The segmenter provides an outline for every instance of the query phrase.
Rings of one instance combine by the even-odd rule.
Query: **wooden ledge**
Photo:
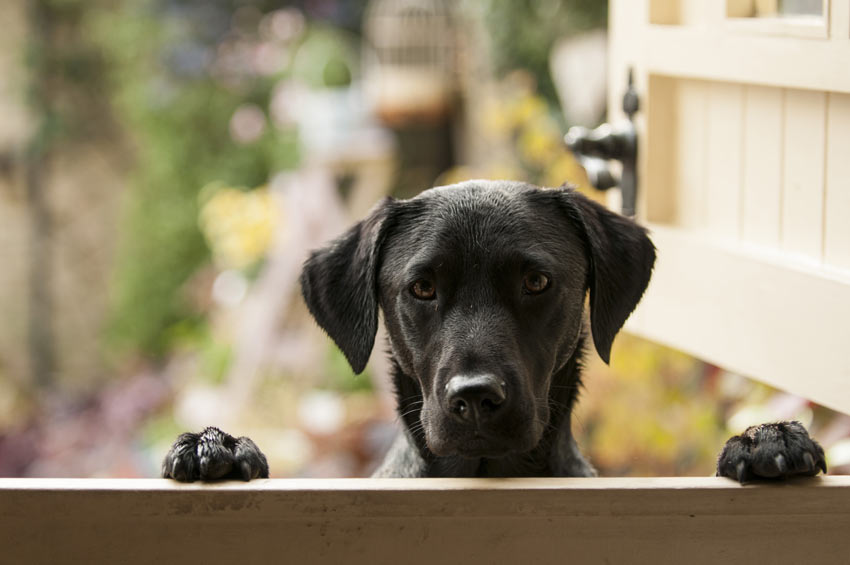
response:
[[[727,479],[709,478],[485,479],[284,479],[185,485],[158,479],[0,479],[0,562],[18,563],[103,562],[107,563],[194,562],[369,563],[420,563],[489,562],[512,563],[620,562],[687,563],[744,562],[798,563],[811,561],[842,562],[850,553],[850,476],[828,476],[811,479],[741,486]]]

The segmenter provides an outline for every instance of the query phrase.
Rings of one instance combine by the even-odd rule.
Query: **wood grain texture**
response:
[[[824,208],[824,260],[829,265],[843,269],[850,269],[850,95],[831,93],[829,97],[827,120],[827,145],[826,190]]]
[[[823,236],[824,173],[826,156],[825,138],[826,134],[826,93],[789,89],[785,94],[782,210],[781,247],[791,253],[801,254],[816,260],[822,260]]]
[[[707,132],[708,128],[707,121],[708,83],[703,81],[676,80],[676,115],[674,135],[665,143],[678,149],[671,151],[671,158],[676,160],[669,165],[675,170],[673,189],[676,195],[677,212],[673,223],[686,228],[699,229],[706,226],[706,211],[708,196],[707,169]],[[650,150],[650,155],[657,150],[654,145]],[[667,150],[663,145],[661,151]]]
[[[662,77],[650,77],[647,110],[647,128],[652,150],[647,156],[646,181],[643,185],[648,193],[645,200],[644,214],[650,221],[668,223],[676,220],[678,196],[675,189],[677,184],[674,174],[674,164],[680,160],[680,152],[691,149],[676,135],[675,126],[681,122],[676,108],[676,94],[678,87],[675,80]]]
[[[779,247],[782,193],[783,153],[783,120],[784,94],[782,89],[756,86],[746,86],[745,94],[743,167],[742,236],[744,240],[774,248]]]
[[[846,39],[826,40],[734,33],[723,30],[721,26],[704,25],[693,28],[689,26],[650,26],[643,38],[644,65],[648,73],[676,77],[790,88],[850,93],[850,52]]]
[[[402,479],[270,480],[209,485],[182,485],[161,480],[0,480],[0,542],[8,563],[149,563],[154,562],[241,563],[586,563],[634,562],[675,563],[759,562],[767,554],[771,563],[837,562],[850,553],[850,477],[824,477],[809,480],[741,487],[732,481],[717,478],[583,479]]]
[[[706,180],[705,227],[719,238],[737,240],[740,234],[744,125],[744,87],[735,83],[707,83],[707,106],[706,129],[707,133],[705,174]]]

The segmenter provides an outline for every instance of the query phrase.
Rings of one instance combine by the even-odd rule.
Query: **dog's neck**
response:
[[[408,443],[416,450],[424,463],[423,475],[429,477],[510,477],[533,476],[585,476],[595,473],[581,456],[572,437],[570,415],[578,395],[585,339],[582,335],[572,356],[562,368],[552,375],[549,396],[550,419],[547,427],[539,443],[529,452],[510,454],[500,458],[467,458],[459,456],[437,456],[427,448],[420,418],[423,399],[421,390],[415,378],[403,372],[391,354],[393,373],[399,415],[403,422]]]

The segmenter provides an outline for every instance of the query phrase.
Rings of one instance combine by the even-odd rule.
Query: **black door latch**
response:
[[[579,126],[570,128],[564,139],[567,146],[576,157],[587,173],[590,183],[599,190],[606,190],[616,186],[620,187],[622,195],[622,213],[630,217],[635,215],[637,188],[637,137],[633,117],[639,108],[639,99],[633,84],[633,74],[630,68],[628,78],[628,86],[623,98],[623,109],[629,120],[615,125],[605,123],[592,130]],[[621,161],[622,171],[618,178],[610,169],[610,160]]]

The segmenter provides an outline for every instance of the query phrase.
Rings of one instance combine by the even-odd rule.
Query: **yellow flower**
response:
[[[518,148],[521,156],[524,161],[535,166],[542,167],[556,158],[562,152],[567,150],[561,146],[561,140],[557,130],[544,120],[537,120],[527,125],[522,131],[518,140]]]
[[[546,166],[544,170],[542,182],[544,186],[557,187],[567,182],[582,188],[589,186],[586,173],[576,158],[565,149],[562,153]]]
[[[516,126],[514,119],[515,112],[511,112],[511,107],[504,101],[493,98],[484,101],[481,116],[483,130],[488,135],[501,137],[506,136],[512,132]]]
[[[519,125],[526,124],[532,121],[536,121],[540,118],[546,116],[547,112],[547,106],[546,102],[542,97],[534,95],[524,95],[514,104],[512,115],[514,124]]]
[[[199,223],[212,251],[214,260],[221,268],[244,268],[254,263],[263,257],[271,246],[276,227],[279,222],[279,213],[271,192],[265,187],[247,191],[226,187],[219,187],[210,195],[206,188],[202,192],[206,198],[200,212]]]

